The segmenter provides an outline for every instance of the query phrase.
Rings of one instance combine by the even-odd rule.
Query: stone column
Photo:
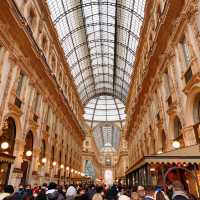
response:
[[[183,137],[185,145],[186,146],[188,146],[196,144],[196,140],[194,131],[193,126],[187,126],[189,127],[184,127],[182,130]]]
[[[15,142],[15,151],[14,155],[16,156],[15,161],[12,167],[11,168],[9,180],[9,184],[11,184],[15,187],[16,187],[20,184],[22,176],[23,176],[23,173],[21,169],[21,165],[23,161],[23,157],[24,147],[25,143],[24,140],[20,139],[16,139]]]
[[[32,165],[30,171],[29,178],[29,182],[32,186],[34,183],[38,183],[39,179],[39,165],[41,165],[39,158],[40,158],[40,148],[38,147],[36,148],[34,148],[32,158]]]

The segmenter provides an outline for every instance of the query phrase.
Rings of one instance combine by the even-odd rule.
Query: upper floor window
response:
[[[18,80],[16,92],[16,94],[19,98],[20,97],[22,89],[24,82],[25,76],[23,72],[20,72],[20,74]]]
[[[198,94],[195,99],[194,105],[193,108],[193,115],[194,121],[195,123],[199,123],[200,121],[200,94]]]
[[[46,36],[43,35],[42,40],[42,49],[45,53],[47,50],[47,40]]]
[[[167,69],[164,73],[164,78],[163,76],[164,80],[164,86],[166,94],[167,99],[168,98],[170,94],[170,80],[168,72],[168,71]]]
[[[28,22],[31,28],[34,30],[36,26],[36,15],[34,10],[32,9],[34,8],[30,8],[28,20]]]
[[[48,106],[46,116],[46,121],[45,119],[46,123],[49,123],[50,111],[50,106]]]
[[[186,41],[185,37],[181,40],[181,44],[184,58],[185,64],[188,65],[190,61],[190,57],[188,45]]]
[[[54,56],[52,56],[51,64],[51,68],[52,70],[55,69],[56,61]]]
[[[39,93],[37,92],[35,96],[34,105],[33,109],[35,113],[36,112],[37,112],[39,101]]]

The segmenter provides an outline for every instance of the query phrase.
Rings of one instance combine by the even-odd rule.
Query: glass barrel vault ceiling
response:
[[[131,74],[133,70],[132,66],[133,66],[136,50],[138,44],[140,29],[143,20],[145,0],[47,0],[53,22],[57,30],[59,38],[68,62],[82,101],[84,105],[92,98],[101,95],[106,95],[116,97],[125,103],[128,92]]]
[[[124,114],[125,107],[123,103],[118,99],[113,97],[114,96],[99,96],[92,99],[87,103],[85,107],[85,111],[84,118],[87,120],[91,127],[93,127],[93,122],[118,122],[122,123],[123,120],[125,120],[125,112]]]

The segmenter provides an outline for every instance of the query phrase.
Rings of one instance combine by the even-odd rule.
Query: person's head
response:
[[[146,195],[148,195],[153,196],[154,192],[154,188],[151,186],[147,186],[145,190]]]
[[[162,191],[160,190],[161,191],[156,191],[155,194],[155,200],[168,200],[168,198],[166,194]]]
[[[54,189],[58,188],[57,187],[57,184],[53,182],[50,182],[48,188],[49,190]]]
[[[4,192],[7,193],[12,194],[14,191],[14,189],[12,185],[8,185],[4,187]]]
[[[132,192],[131,195],[131,199],[134,200],[139,200],[139,194],[136,192]]]
[[[24,187],[21,183],[18,188],[19,190],[23,190],[24,188]]]
[[[30,190],[31,189],[31,185],[26,185],[26,190]]]
[[[79,195],[84,195],[86,192],[84,188],[81,188],[79,192],[81,194]]]
[[[139,196],[139,198],[143,198],[145,195],[145,190],[143,186],[138,186],[137,191],[137,192]]]
[[[184,187],[182,183],[179,181],[177,180],[172,183],[173,187],[173,191],[184,191]]]

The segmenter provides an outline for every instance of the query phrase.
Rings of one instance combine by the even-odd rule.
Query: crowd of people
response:
[[[96,185],[92,184],[88,185],[86,184],[63,186],[58,185],[51,181],[48,185],[44,183],[42,186],[34,185],[33,189],[29,184],[25,187],[21,184],[15,191],[12,185],[5,186],[4,190],[0,194],[0,200],[188,200],[192,200],[197,199],[193,195],[185,191],[183,184],[179,181],[174,181],[170,188],[165,192],[162,187],[155,187],[149,186],[145,187],[141,186],[130,188],[123,186],[120,184],[115,184],[111,186],[103,185]]]

